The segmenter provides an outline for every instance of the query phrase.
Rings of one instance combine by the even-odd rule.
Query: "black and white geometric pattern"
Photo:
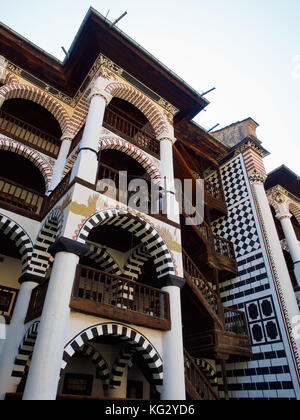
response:
[[[168,247],[159,233],[147,222],[124,211],[116,209],[106,209],[108,210],[101,211],[88,219],[80,230],[77,240],[82,243],[86,242],[91,231],[91,230],[97,226],[108,225],[116,226],[131,233],[141,241],[153,259],[154,264],[156,268],[158,279],[168,274],[175,274],[174,264]]]
[[[6,216],[0,214],[0,232],[6,236],[12,241],[13,241],[20,255],[22,264],[22,274],[27,270],[29,264],[32,257],[33,249],[32,241],[23,229],[15,222]]]
[[[243,169],[241,158],[237,158],[224,167],[222,169],[221,173],[225,197],[228,208],[235,205],[244,199],[248,197],[248,193],[247,186],[244,174]]]
[[[220,218],[212,223],[212,228],[215,234],[224,238],[230,241],[234,244],[236,256],[239,257],[259,249],[260,245],[256,225],[251,206],[250,201],[246,200],[228,210],[228,216]]]
[[[19,347],[19,351],[15,361],[11,377],[20,378],[20,380],[28,369],[30,365],[31,358],[33,353],[35,344],[37,337],[38,332],[39,322],[34,322],[28,330],[23,340]]]
[[[144,359],[152,376],[154,385],[155,385],[157,392],[161,392],[163,381],[163,363],[157,351],[147,339],[146,337],[129,327],[121,324],[111,323],[106,323],[93,326],[83,331],[72,340],[65,348],[62,365],[62,373],[75,353],[79,351],[85,343],[98,337],[106,337],[110,336],[114,337],[118,337],[129,347],[131,351],[139,353]]]
[[[37,239],[35,244],[31,261],[27,273],[28,273],[44,278],[50,265],[53,260],[53,258],[48,252],[49,247],[55,242],[60,230],[62,222],[62,213],[60,209],[56,209],[49,215],[40,232]]]
[[[124,267],[123,274],[124,276],[137,281],[140,276],[142,273],[142,269],[144,265],[151,257],[146,248],[143,244],[135,248],[129,257]]]
[[[115,362],[112,368],[110,380],[110,387],[113,388],[117,388],[121,386],[122,379],[123,375],[134,352],[130,347],[126,347],[128,348],[121,349],[120,354],[118,358]]]
[[[97,369],[97,378],[101,379],[103,384],[103,389],[106,390],[108,389],[109,385],[110,372],[107,363],[102,355],[90,344],[85,344],[80,350],[81,354],[87,357],[96,365]]]
[[[90,245],[90,251],[84,256],[87,258],[91,260],[99,265],[99,269],[107,273],[115,275],[121,275],[122,273],[121,269],[115,261],[113,257],[106,248],[92,244],[88,244]]]

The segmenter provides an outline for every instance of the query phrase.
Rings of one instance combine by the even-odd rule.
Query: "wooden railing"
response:
[[[0,111],[0,132],[12,138],[32,147],[37,150],[41,151],[43,153],[54,158],[57,158],[59,151],[61,143],[59,139],[24,121],[1,110]]]
[[[32,290],[32,292],[30,302],[28,307],[28,311],[26,316],[25,323],[29,322],[40,317],[41,316],[45,300],[47,291],[48,290],[49,280],[46,281]]]
[[[219,399],[208,380],[201,371],[193,359],[184,348],[184,357],[185,371],[186,385],[187,393],[190,398],[194,400],[217,400]]]
[[[6,320],[6,322],[10,322],[13,312],[17,297],[18,293],[18,290],[9,287],[3,286],[0,285],[0,316],[3,316]]]
[[[82,265],[78,265],[73,290],[73,297],[83,299],[87,301],[119,308],[128,311],[132,311],[138,314],[142,314],[156,318],[170,320],[169,298],[169,294],[158,289],[117,276],[102,272]]]
[[[44,200],[44,195],[31,189],[4,178],[5,177],[0,177],[0,202],[4,202],[8,204],[34,214],[40,214],[41,210]]]
[[[142,179],[147,183],[147,195],[143,199],[143,207],[139,207],[142,205],[139,202],[138,207],[145,209],[146,214],[156,215],[167,216],[164,208],[164,195],[161,188],[156,185],[151,185],[151,182],[146,177]],[[116,188],[111,191],[115,199],[122,202],[126,201],[126,205],[130,205],[129,201],[131,197],[135,196],[136,191],[129,191],[128,189],[129,183],[132,179],[128,179],[128,184],[125,192],[127,197],[123,197],[121,191],[117,188],[119,187],[120,175],[119,171],[103,163],[100,163],[98,175],[98,179],[104,181],[105,179],[113,181]],[[103,184],[98,183],[97,191],[101,193],[106,192],[106,184],[103,182]],[[151,195],[151,189],[156,187],[157,191],[156,194]]]
[[[216,253],[224,256],[229,258],[233,260],[235,260],[235,252],[234,248],[233,243],[223,238],[216,235],[213,235],[214,247],[214,249]]]
[[[205,188],[205,190],[213,197],[219,200],[224,201],[224,196],[222,188],[219,187],[207,181],[204,182]]]
[[[196,265],[186,252],[185,250],[182,250],[183,261],[183,265],[185,273],[187,273],[189,277],[208,303],[213,311],[217,314],[219,311],[219,299],[212,286],[208,281],[203,275]]]
[[[106,109],[105,115],[104,117],[103,126],[108,129],[128,140],[147,152],[159,158],[160,152],[160,148],[159,143],[153,135],[143,128],[141,128],[129,121],[110,109]]]
[[[248,336],[249,334],[245,313],[232,308],[225,308],[224,306],[225,329],[227,332],[231,332],[237,334],[244,335]]]
[[[47,199],[47,208],[50,210],[63,196],[67,190],[70,183],[71,175],[71,169],[64,177],[51,194]]]

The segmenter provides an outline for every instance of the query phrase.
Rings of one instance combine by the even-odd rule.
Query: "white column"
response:
[[[65,238],[60,238],[50,250],[52,254],[55,254],[55,258],[42,315],[28,377],[24,393],[23,400],[55,400],[60,376],[61,365],[65,342],[66,329],[68,323],[70,310],[69,305],[76,269],[80,256],[87,252],[87,246]]]
[[[71,138],[67,137],[61,139],[61,145],[58,157],[55,163],[53,174],[48,192],[49,195],[59,184],[61,182],[65,166],[67,157],[71,146],[72,140]]]
[[[180,291],[186,280],[175,276],[169,276],[165,286],[161,289],[169,294],[170,300],[171,330],[164,333],[163,340],[163,389],[161,395],[162,400],[186,400],[185,381],[184,356],[182,329],[181,300],[181,295]]]
[[[10,325],[8,329],[7,340],[6,338],[5,346],[1,355],[0,370],[0,400],[4,399],[7,392],[15,392],[16,390],[15,380],[11,376],[12,371],[14,366],[14,362],[17,355],[19,346],[25,334],[25,320],[27,313],[32,291],[38,284],[37,282],[28,280],[21,284],[13,314]]]
[[[167,215],[169,219],[179,224],[179,208],[178,204],[176,200],[175,191],[174,175],[173,156],[173,144],[176,139],[166,138],[165,137],[160,139],[160,169],[162,180],[162,187],[166,189],[166,205]]]
[[[106,106],[109,102],[111,98],[109,95],[103,93],[101,80],[97,80],[92,90],[90,97],[90,106],[82,139],[80,145],[80,151],[72,170],[71,181],[76,177],[85,180],[91,184],[95,184],[98,171],[98,144],[102,131],[102,127]]]
[[[254,178],[252,182],[254,193],[259,209],[260,216],[267,242],[268,251],[270,254],[270,261],[278,282],[280,286],[282,294],[282,297],[287,304],[286,308],[288,319],[291,322],[295,316],[299,316],[299,311],[294,291],[281,246],[267,196],[265,191],[263,182],[260,182]],[[300,353],[300,343],[299,340],[296,342],[298,354]]]
[[[300,248],[299,243],[294,230],[291,220],[292,214],[289,214],[288,203],[279,203],[277,204],[279,212],[276,215],[277,219],[279,219],[285,236],[294,265],[294,270],[298,286],[300,286]]]

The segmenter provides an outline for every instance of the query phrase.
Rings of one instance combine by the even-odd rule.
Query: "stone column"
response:
[[[14,366],[14,362],[17,355],[19,346],[25,334],[25,321],[30,301],[32,291],[40,282],[41,278],[26,274],[21,277],[19,281],[21,284],[16,303],[10,325],[9,327],[4,349],[1,355],[0,370],[0,399],[3,400],[7,392],[15,392],[15,385],[14,380],[11,376],[12,371]]]
[[[174,222],[179,223],[179,208],[178,204],[176,200],[175,191],[174,175],[173,156],[173,144],[175,141],[175,139],[164,137],[159,139],[160,143],[160,168],[162,180],[162,187],[166,190],[165,203],[165,209],[167,213],[168,218]]]
[[[58,157],[55,163],[55,164],[52,177],[50,186],[48,192],[48,194],[52,194],[51,193],[59,184],[61,182],[65,166],[67,157],[72,143],[72,138],[70,137],[62,137],[61,141],[61,145]]]
[[[112,97],[109,95],[103,92],[103,83],[101,78],[98,78],[93,87],[89,98],[90,102],[90,106],[82,139],[80,144],[80,148],[78,156],[72,170],[71,181],[76,177],[86,181],[91,184],[95,185],[98,171],[98,145],[102,130],[102,126],[106,107],[109,103]]]
[[[162,400],[186,400],[185,381],[184,356],[182,329],[181,300],[181,289],[185,283],[185,279],[172,275],[170,275],[162,279],[163,285],[162,290],[169,293],[170,299],[171,330],[164,333],[163,340],[163,388],[161,396]]]
[[[276,218],[280,221],[289,249],[294,265],[294,272],[299,287],[300,285],[300,247],[299,242],[296,236],[291,220],[292,215],[289,211],[289,204],[285,201],[281,201],[277,203],[277,211]]]
[[[60,376],[61,365],[65,342],[65,337],[70,311],[69,304],[77,265],[81,256],[89,250],[88,246],[66,238],[60,237],[52,247],[48,250],[55,258],[44,306],[36,342],[23,399],[26,400],[55,400]]]
[[[291,282],[290,277],[284,257],[271,210],[264,186],[264,184],[266,177],[254,171],[249,177],[251,184],[261,225],[265,240],[266,247],[276,287],[279,289],[282,304],[286,309],[284,316],[287,316],[287,323],[292,323],[299,315],[299,311],[293,287]],[[294,343],[294,351],[300,352],[300,341]],[[286,332],[291,335],[291,330]]]

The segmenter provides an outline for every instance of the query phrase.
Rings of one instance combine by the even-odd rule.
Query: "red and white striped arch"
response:
[[[134,159],[143,167],[150,177],[155,184],[161,184],[161,177],[160,172],[158,168],[150,158],[140,149],[136,147],[132,144],[118,137],[114,136],[108,136],[100,139],[98,145],[98,151],[102,150],[109,149],[120,151],[128,155]],[[64,175],[71,170],[77,158],[78,153],[80,146],[78,146],[69,157],[64,170]]]
[[[46,109],[55,117],[59,124],[61,128],[62,133],[65,134],[70,132],[70,118],[67,112],[62,105],[55,100],[55,99],[46,93],[35,87],[16,83],[10,83],[5,85],[0,88],[0,96],[4,97],[6,100],[11,99],[16,99],[16,98],[29,100],[34,102],[40,105]]]
[[[48,190],[51,180],[53,172],[52,168],[48,162],[40,155],[32,149],[22,144],[10,139],[4,138],[0,138],[0,150],[3,150],[15,153],[22,156],[27,159],[31,161],[40,171],[45,181],[46,190]]]
[[[149,98],[133,87],[123,83],[113,82],[108,84],[105,88],[105,92],[114,97],[126,100],[135,106],[146,116],[148,120],[151,124],[156,134],[156,137],[160,137],[164,135],[169,136],[170,134],[170,126],[164,116],[152,102]]]

